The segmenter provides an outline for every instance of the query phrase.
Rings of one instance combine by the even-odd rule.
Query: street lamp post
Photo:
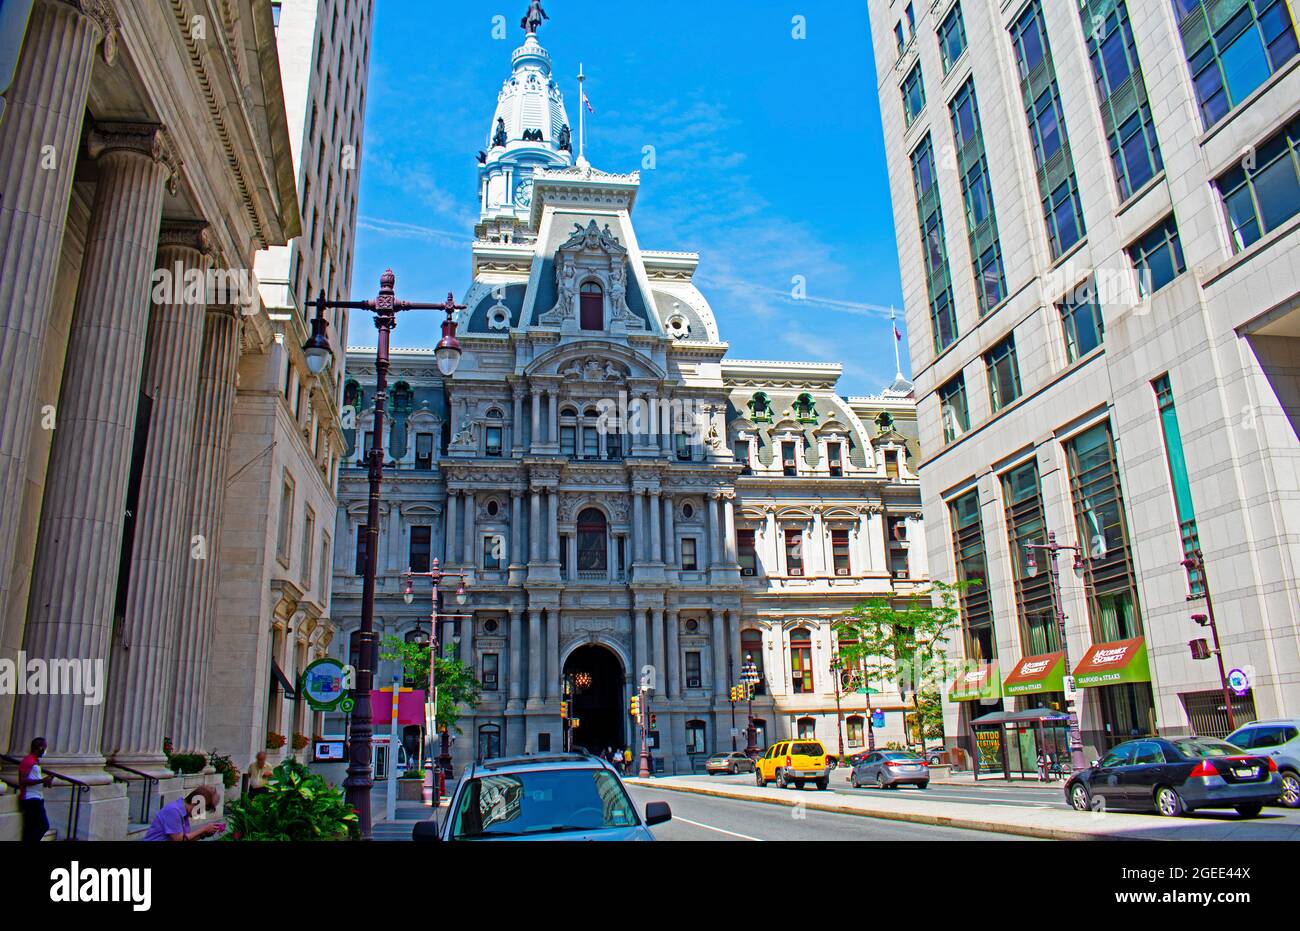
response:
[[[444,579],[453,578],[458,581],[456,595],[457,603],[463,605],[467,599],[465,584],[466,577],[463,571],[448,571],[440,568],[439,562],[435,557],[429,572],[415,572],[409,569],[404,575],[403,599],[408,605],[414,602],[413,579],[418,578],[428,578],[432,582],[430,649],[429,696],[434,708],[434,724],[437,728],[436,708],[437,704],[436,660],[443,645],[438,634],[440,620],[472,618],[472,615],[451,615],[439,612],[439,588]],[[444,727],[441,736],[441,745],[438,760],[439,778],[444,781],[451,775],[449,736]],[[441,795],[441,786],[437,794]]]
[[[382,441],[387,397],[387,379],[391,331],[396,328],[396,314],[414,310],[444,310],[443,338],[434,353],[443,375],[451,375],[459,364],[461,349],[455,337],[454,313],[465,306],[456,304],[451,293],[443,304],[418,304],[395,299],[395,276],[390,269],[381,276],[380,291],[373,301],[331,301],[322,292],[313,303],[316,309],[311,335],[303,347],[306,364],[313,375],[322,373],[334,356],[328,340],[328,323],[324,315],[327,308],[365,310],[373,314],[378,336],[373,428],[377,440],[367,455],[369,484],[365,560],[356,676],[355,705],[349,720],[349,762],[344,782],[347,804],[357,812],[360,835],[369,840],[373,833],[371,816],[373,717],[371,702],[375,656],[374,605],[378,555],[379,519],[384,453]]]
[[[1235,715],[1232,703],[1232,691],[1229,683],[1208,580],[1203,553],[1198,547],[1187,554],[1182,564],[1190,572],[1196,572],[1200,574],[1206,606],[1206,615],[1193,615],[1193,619],[1202,625],[1210,628],[1213,637],[1215,654],[1217,659],[1223,695],[1230,733],[1236,730]]]
[[[757,757],[759,750],[756,743],[756,730],[753,714],[753,699],[756,687],[760,679],[756,664],[754,663],[752,654],[747,653],[741,672],[741,679],[746,688],[746,694],[748,705],[748,717],[746,733],[747,743],[745,753],[752,759]]]
[[[731,748],[734,753],[737,749],[737,743],[736,720],[735,714],[737,697],[737,687],[733,685],[729,690],[730,716]],[[729,681],[734,682],[733,671],[733,658],[729,655],[727,659]]]
[[[840,674],[844,665],[838,653],[831,658],[830,667],[834,686],[837,714],[837,734],[839,758],[843,763],[844,757],[843,721],[841,703],[841,687]]]
[[[1068,680],[1071,675],[1071,667],[1066,628],[1067,615],[1063,607],[1059,589],[1059,578],[1056,557],[1060,551],[1073,551],[1075,572],[1082,571],[1084,566],[1081,547],[1057,543],[1054,531],[1048,531],[1046,544],[1027,544],[1026,569],[1031,578],[1039,572],[1035,556],[1035,550],[1041,550],[1048,554],[1050,588],[1053,610],[1056,616],[1059,641]],[[1077,773],[1088,768],[1083,752],[1081,724],[1077,698],[1073,697],[1075,691],[1071,684],[1067,689],[1067,709],[1069,716],[1069,734],[1073,770]]]

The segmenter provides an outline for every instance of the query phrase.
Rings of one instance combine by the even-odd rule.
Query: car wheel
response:
[[[1283,771],[1282,776],[1282,792],[1279,800],[1282,805],[1288,808],[1300,808],[1300,775],[1292,771]]]
[[[929,782],[919,783],[919,788],[922,790],[927,790],[929,786]]]
[[[801,780],[796,780],[794,784],[796,789],[797,790],[802,791],[805,787],[805,781]]]
[[[738,775],[738,767],[734,764],[729,767],[728,774],[731,775]]]
[[[1263,808],[1263,804],[1236,805],[1235,809],[1241,818],[1250,819],[1257,817],[1261,814]]]
[[[826,791],[829,786],[829,777],[823,778],[816,781],[816,786],[819,791]]]
[[[766,787],[766,782],[763,777],[761,772],[756,767],[754,771],[756,785],[759,787]]]
[[[1072,807],[1077,811],[1085,812],[1091,810],[1091,798],[1089,790],[1082,783],[1078,783],[1073,786],[1070,795],[1070,802]]]
[[[859,783],[855,774],[850,776],[850,781],[852,788],[857,789],[861,788]]]
[[[877,787],[881,790],[891,788],[886,782],[883,774],[878,774],[876,778]]]
[[[786,779],[784,769],[778,769],[776,773],[776,786],[780,789],[784,789],[788,787],[788,784]]]
[[[1164,817],[1179,817],[1185,815],[1187,811],[1185,803],[1178,792],[1170,787],[1161,787],[1156,790],[1155,797],[1157,811]]]

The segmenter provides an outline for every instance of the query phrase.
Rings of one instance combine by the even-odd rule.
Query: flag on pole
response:
[[[588,96],[586,95],[584,90],[582,97],[582,102],[585,106],[588,112],[592,113],[594,115],[595,111]]]
[[[896,324],[894,326],[894,334],[897,341],[902,342],[903,337]]]

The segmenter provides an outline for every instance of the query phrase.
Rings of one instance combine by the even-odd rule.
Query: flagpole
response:
[[[582,64],[580,62],[580,70],[578,78],[580,88],[579,105],[580,126],[579,135],[579,159],[585,162],[585,113],[586,107],[585,86],[585,76]]]
[[[896,315],[895,308],[891,307],[891,335],[894,344],[896,361],[896,370],[898,378],[902,379],[900,349],[901,337],[896,325]]]

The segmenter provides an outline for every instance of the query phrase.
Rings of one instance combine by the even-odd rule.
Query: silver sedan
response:
[[[850,776],[850,782],[854,788],[870,785],[883,789],[892,789],[902,785],[914,785],[922,789],[928,788],[930,777],[929,768],[923,759],[911,752],[886,750],[870,753],[854,766]]]
[[[715,754],[708,759],[705,764],[705,772],[711,775],[718,774],[735,774],[755,771],[754,761],[741,752],[725,752]]]

